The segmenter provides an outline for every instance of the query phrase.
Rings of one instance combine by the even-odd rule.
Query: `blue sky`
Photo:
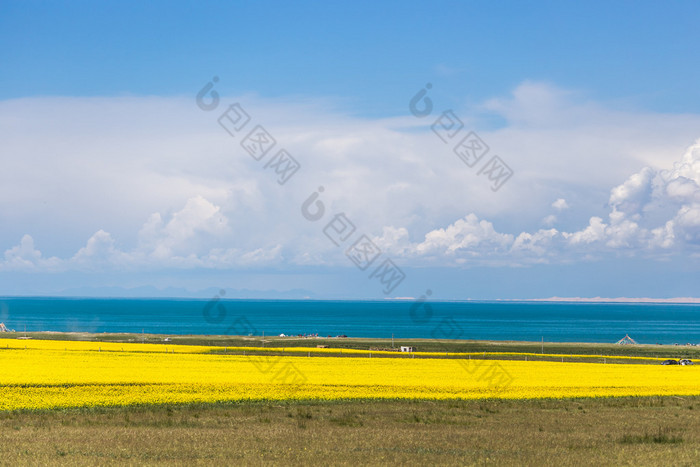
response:
[[[0,186],[0,294],[52,294],[70,290],[143,287],[196,291],[214,288],[246,289],[263,297],[269,291],[301,290],[297,295],[368,298],[418,296],[430,287],[438,298],[535,298],[553,296],[696,296],[700,266],[700,112],[698,3],[610,2],[265,2],[4,2],[0,3]],[[216,121],[231,103],[240,103],[255,123],[263,125],[302,165],[297,175],[282,186],[254,159]],[[472,168],[459,158],[429,127],[448,108],[489,146],[488,155]],[[334,215],[342,212],[383,254],[362,272],[322,232]],[[388,294],[366,277],[386,258],[401,268],[407,278]],[[495,192],[480,169],[496,154],[513,170],[513,177]],[[300,206],[321,184],[327,213],[319,222],[299,216]],[[216,75],[221,104],[213,112],[201,111],[195,104],[195,95]],[[407,104],[428,82],[434,109],[428,118],[413,117]]]
[[[523,80],[542,81],[581,91],[596,99],[621,101],[625,104],[665,112],[695,112],[700,104],[696,48],[700,35],[696,26],[700,8],[695,2],[676,2],[661,6],[654,2],[363,2],[74,2],[3,2],[0,12],[3,72],[0,81],[0,98],[12,98],[42,95],[94,96],[139,95],[188,95],[204,78],[218,74],[227,79],[222,89],[235,94],[253,92],[267,97],[302,95],[344,98],[357,112],[390,115],[403,111],[404,96],[425,80],[435,81],[446,100],[481,99],[509,92]]]

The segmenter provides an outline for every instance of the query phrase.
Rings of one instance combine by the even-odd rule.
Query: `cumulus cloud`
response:
[[[98,230],[92,237],[88,239],[86,246],[82,248],[72,257],[71,262],[77,264],[91,267],[103,265],[118,265],[124,261],[128,261],[124,254],[116,249],[114,240],[110,234],[102,230]]]
[[[164,222],[160,213],[153,213],[139,232],[139,242],[142,250],[157,259],[167,259],[179,253],[198,249],[199,245],[195,245],[194,241],[199,234],[205,237],[215,237],[225,235],[228,231],[228,219],[221,213],[221,209],[201,196],[197,196],[188,200],[182,209],[174,213],[168,223]]]
[[[611,189],[608,205],[610,209],[607,220],[599,216],[592,216],[584,228],[570,232],[550,228],[530,232],[510,233],[498,231],[492,222],[471,213],[445,226],[433,229],[424,234],[421,241],[411,241],[411,231],[405,227],[384,226],[381,234],[373,237],[374,243],[385,253],[413,264],[463,265],[471,262],[506,261],[515,264],[572,260],[597,254],[637,251],[652,253],[656,251],[694,249],[700,246],[700,204],[696,201],[700,195],[699,175],[700,141],[687,150],[680,163],[671,170],[658,170],[646,167]],[[270,243],[250,249],[213,246],[218,243],[225,244],[232,231],[229,220],[220,207],[200,195],[187,200],[184,206],[167,217],[157,212],[151,214],[140,229],[138,247],[128,251],[120,250],[110,233],[100,229],[68,261],[55,258],[44,259],[29,235],[23,237],[20,244],[6,251],[3,269],[19,269],[44,268],[53,270],[88,267],[128,267],[158,266],[223,268],[278,265],[288,260],[293,264],[337,264],[338,255],[323,255],[334,250],[329,243],[317,248],[306,248],[296,244]],[[568,204],[562,197],[550,205],[559,211],[569,209]],[[659,209],[667,216],[654,225]],[[675,210],[668,210],[669,205],[677,206]]]
[[[681,160],[670,170],[662,170],[646,167],[629,177],[626,181],[612,189],[609,201],[610,211],[607,224],[599,217],[591,217],[588,228],[566,235],[571,244],[599,242],[613,248],[636,247],[645,250],[667,249],[674,248],[681,250],[691,249],[697,244],[700,237],[700,218],[698,209],[700,205],[700,140],[686,150]]]
[[[548,252],[551,252],[551,246],[554,241],[561,236],[560,232],[555,229],[541,229],[534,233],[522,232],[516,237],[511,247],[511,251],[516,252],[529,252],[539,257],[543,257],[547,255]]]
[[[506,248],[512,241],[512,235],[497,233],[492,223],[485,220],[479,220],[475,214],[469,214],[463,219],[458,220],[446,228],[434,230],[425,235],[425,240],[416,246],[416,253],[423,255],[429,254],[452,255],[461,252],[465,253],[489,250],[497,251]]]
[[[348,265],[342,250],[326,240],[322,229],[335,213],[345,212],[361,233],[371,236],[381,250],[408,264],[466,264],[476,260],[501,264],[582,259],[612,253],[656,255],[696,249],[700,240],[700,150],[696,143],[677,161],[683,145],[697,137],[700,116],[647,114],[610,109],[579,94],[540,83],[522,83],[510,95],[455,111],[496,153],[515,169],[515,176],[495,194],[485,176],[464,164],[430,127],[442,110],[435,95],[436,112],[423,121],[409,115],[386,119],[352,117],[325,103],[282,102],[251,97],[222,99],[241,102],[256,124],[263,124],[302,165],[300,172],[283,187],[265,162],[253,159],[241,146],[242,135],[232,137],[216,123],[220,112],[202,113],[189,98],[36,98],[0,102],[4,170],[0,172],[0,220],[6,228],[0,235],[7,249],[1,267],[33,269],[180,267],[239,268],[261,265]],[[322,185],[325,217],[314,224],[300,216],[300,204]],[[483,113],[506,122],[500,127],[478,128]],[[36,128],[42,128],[42,139],[35,138]]]
[[[5,251],[4,256],[4,262],[0,263],[0,270],[22,270],[29,271],[38,269],[45,270],[55,270],[60,264],[61,260],[55,257],[47,258],[43,258],[41,251],[35,248],[34,241],[30,235],[25,234],[21,239],[19,244]]]
[[[652,193],[652,183],[655,173],[653,169],[646,167],[641,171],[633,175],[626,181],[612,190],[609,202],[614,210],[635,217],[639,217],[641,208],[649,204]]]
[[[546,226],[551,226],[555,224],[557,220],[557,216],[552,214],[549,215],[542,219],[542,223]]]
[[[566,201],[566,200],[562,198],[558,198],[557,200],[553,202],[551,206],[557,210],[560,211],[564,210],[569,208],[569,206]]]
[[[670,227],[676,231],[681,240],[683,240],[688,243],[700,245],[700,204],[696,203],[690,205],[685,205],[680,208],[677,214],[674,218]]]
[[[398,256],[428,260],[438,258],[460,264],[477,259],[510,259],[511,264],[578,260],[598,255],[620,254],[624,255],[637,254],[664,256],[669,250],[697,252],[700,245],[700,203],[696,202],[700,192],[699,178],[700,140],[687,150],[679,163],[671,170],[662,170],[645,167],[611,190],[608,205],[610,209],[607,220],[599,216],[592,216],[585,227],[572,232],[560,231],[554,228],[516,234],[498,232],[490,221],[480,219],[473,213],[445,227],[429,231],[422,242],[411,243],[406,229],[385,228],[383,235],[376,238],[376,243]],[[560,197],[551,206],[558,210],[568,209],[568,203]],[[550,215],[542,221],[550,225],[556,221],[556,216]]]
[[[241,266],[257,266],[273,263],[281,259],[282,244],[248,250],[237,248],[219,248],[211,246],[211,239],[224,237],[229,231],[228,220],[221,213],[220,207],[199,196],[188,200],[183,208],[164,219],[162,213],[153,213],[140,229],[138,247],[128,250],[120,249],[112,235],[104,230],[97,230],[71,258],[61,259],[56,257],[44,258],[40,250],[35,247],[33,237],[25,234],[18,245],[5,251],[4,261],[0,263],[0,270],[38,270],[45,271],[92,270],[173,267],[206,267],[217,268]]]
[[[564,198],[559,198],[550,205],[557,211],[560,212],[569,209],[569,205]],[[553,226],[558,221],[558,217],[554,214],[550,214],[542,219],[542,224],[549,227]]]

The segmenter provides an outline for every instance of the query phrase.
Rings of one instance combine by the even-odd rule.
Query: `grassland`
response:
[[[143,407],[0,412],[0,447],[4,462],[20,465],[103,465],[108,463],[190,465],[232,464],[337,465],[657,465],[699,465],[700,459],[700,397],[622,398],[547,400],[282,402],[272,403],[163,405]]]
[[[700,457],[700,367],[660,366],[657,358],[695,357],[697,348],[669,346],[614,346],[599,344],[545,344],[544,353],[540,343],[509,343],[417,340],[396,341],[395,345],[413,345],[421,352],[411,355],[373,350],[390,348],[391,340],[266,338],[264,350],[260,337],[213,337],[126,335],[37,333],[30,339],[0,339],[0,451],[3,461],[16,465],[60,464],[91,465],[111,463],[184,465],[222,463],[316,465],[382,464],[477,465],[579,465],[583,464],[699,465]],[[315,349],[316,344],[329,345],[329,349]]]

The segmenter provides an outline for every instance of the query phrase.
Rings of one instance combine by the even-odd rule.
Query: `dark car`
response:
[[[662,365],[679,365],[679,362],[675,360],[670,359],[662,362]]]

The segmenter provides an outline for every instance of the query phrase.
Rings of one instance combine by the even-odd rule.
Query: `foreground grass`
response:
[[[646,397],[598,399],[543,400],[296,402],[157,406],[0,413],[0,449],[4,463],[15,465],[69,464],[89,465],[119,462],[134,464],[262,464],[266,463],[302,465],[399,464],[580,465],[698,465],[700,461],[700,397]]]

